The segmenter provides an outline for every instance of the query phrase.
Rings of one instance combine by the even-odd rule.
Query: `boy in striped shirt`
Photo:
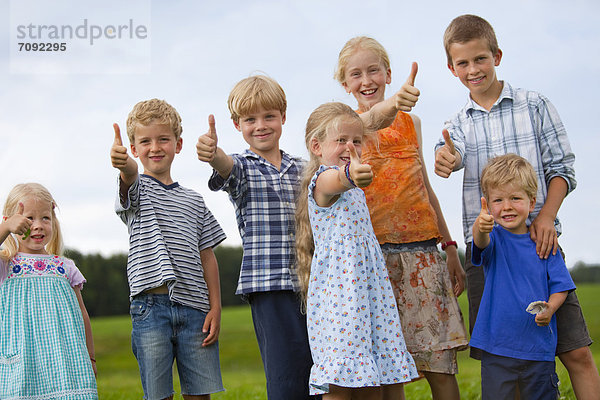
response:
[[[225,234],[205,204],[199,193],[181,186],[171,178],[171,165],[175,156],[182,149],[181,119],[176,110],[164,100],[153,99],[136,103],[126,122],[132,155],[140,160],[144,169],[143,174],[139,174],[137,162],[130,157],[122,143],[119,126],[114,123],[115,139],[110,153],[112,165],[120,171],[116,212],[128,227],[130,248],[128,258],[127,273],[130,290],[132,326],[132,348],[139,365],[145,399],[167,399],[173,397],[172,366],[176,359],[184,399],[209,399],[211,394],[223,390],[219,364],[218,337],[220,328],[221,306],[218,267],[213,248],[225,239]]]

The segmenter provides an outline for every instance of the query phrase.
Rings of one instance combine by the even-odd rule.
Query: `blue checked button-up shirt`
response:
[[[573,166],[575,158],[570,146],[566,131],[555,108],[545,96],[535,92],[512,87],[504,81],[503,89],[498,99],[489,112],[470,99],[462,110],[444,125],[449,132],[457,150],[463,159],[457,169],[464,168],[463,185],[463,226],[465,242],[472,241],[472,226],[480,212],[482,193],[480,183],[481,173],[489,159],[499,155],[515,153],[527,159],[533,166],[538,178],[538,188],[536,204],[528,223],[537,216],[546,199],[548,185],[551,179],[558,176],[564,178],[568,185],[568,193],[576,187],[575,173]],[[554,223],[559,235],[562,232],[558,218]],[[443,137],[436,145],[435,150],[444,145]]]
[[[280,170],[270,163],[250,150],[246,150],[243,154],[231,154],[234,165],[229,177],[224,180],[215,170],[209,181],[209,187],[212,191],[223,190],[227,192],[235,208],[238,227],[243,243],[243,259],[236,294],[244,295],[255,292],[285,290],[298,290],[297,277],[293,271],[295,248],[295,217],[296,199],[299,191],[301,174],[304,161],[299,158],[294,158],[282,151],[282,161]]]

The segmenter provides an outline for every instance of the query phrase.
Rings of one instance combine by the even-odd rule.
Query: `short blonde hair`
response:
[[[180,138],[182,133],[181,118],[177,110],[164,100],[153,99],[142,101],[137,103],[129,114],[127,121],[127,132],[130,143],[134,144],[135,132],[136,127],[140,125],[145,126],[155,123],[166,125],[170,127],[177,141]]]
[[[336,70],[334,73],[334,77],[340,84],[344,84],[346,80],[345,78],[346,70],[349,58],[357,51],[361,49],[370,50],[376,54],[380,59],[386,71],[390,68],[390,59],[384,47],[376,40],[372,38],[364,36],[358,36],[347,41],[341,50],[338,57],[338,62]]]
[[[58,255],[62,255],[63,247],[62,235],[59,222],[56,216],[55,211],[56,203],[49,191],[42,185],[38,183],[25,183],[15,185],[8,195],[3,210],[3,215],[8,218],[17,213],[19,208],[19,203],[23,203],[25,199],[32,199],[49,203],[52,208],[52,235],[47,245],[46,249],[49,254]],[[0,257],[8,261],[18,253],[18,242],[9,235],[3,244],[4,248],[0,253]]]
[[[443,39],[448,64],[452,66],[452,59],[450,53],[450,46],[454,43],[465,43],[471,40],[479,39],[483,39],[487,42],[489,49],[493,55],[497,53],[499,49],[497,39],[493,28],[489,22],[478,16],[469,14],[465,14],[453,19],[445,31]]]
[[[509,184],[515,185],[524,191],[530,199],[536,198],[538,186],[537,177],[536,173],[531,164],[524,158],[515,154],[510,153],[504,155],[498,156],[490,160],[482,172],[481,181],[481,188],[485,198],[489,200],[489,190],[495,188]]]
[[[240,117],[248,115],[261,109],[268,110],[279,110],[282,115],[286,113],[287,103],[285,93],[280,85],[273,79],[264,75],[253,75],[238,82],[230,92],[228,100],[228,107],[231,114],[231,118],[235,123],[239,122]]]

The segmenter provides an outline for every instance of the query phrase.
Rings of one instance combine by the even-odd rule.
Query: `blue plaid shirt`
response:
[[[537,216],[546,200],[548,183],[555,177],[562,177],[568,183],[568,193],[576,187],[575,173],[573,166],[575,158],[570,146],[566,131],[555,108],[545,96],[535,92],[512,87],[505,81],[501,94],[489,112],[469,98],[466,106],[450,120],[446,122],[444,128],[448,130],[462,161],[458,168],[464,168],[463,185],[463,229],[466,243],[472,241],[472,226],[480,212],[482,192],[480,185],[481,173],[490,158],[509,153],[515,153],[528,160],[533,166],[538,178],[538,188],[536,204],[528,223]],[[556,219],[555,226],[559,235],[561,231],[560,220]],[[436,150],[444,145],[443,137],[436,145]]]
[[[223,190],[227,192],[235,208],[238,227],[243,243],[243,259],[236,294],[244,295],[255,292],[286,290],[298,291],[297,277],[293,271],[295,247],[295,216],[296,200],[300,185],[300,177],[304,161],[299,158],[294,158],[282,151],[282,159],[280,171],[270,163],[250,150],[246,150],[243,154],[233,154],[233,168],[228,179],[223,179],[215,170],[209,180],[209,187],[212,191]]]

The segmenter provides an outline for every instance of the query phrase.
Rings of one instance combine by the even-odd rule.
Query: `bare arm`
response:
[[[417,63],[413,62],[409,76],[407,80],[399,91],[391,97],[375,105],[368,111],[360,115],[367,129],[375,131],[390,126],[393,122],[399,110],[409,112],[417,103],[420,92],[414,85],[418,69]]]
[[[536,315],[535,321],[538,326],[547,326],[550,322],[553,315],[564,302],[566,298],[568,293],[567,291],[564,291],[551,294],[547,302],[546,301],[547,308],[543,311]]]
[[[199,137],[196,147],[199,161],[208,162],[211,166],[223,178],[228,178],[233,168],[233,161],[232,157],[226,154],[221,148],[217,146],[218,140],[216,129],[214,116],[211,114],[208,119],[209,123],[209,131],[205,134]]]
[[[530,226],[530,232],[532,240],[536,242],[536,252],[540,258],[547,259],[551,251],[554,256],[558,249],[558,245],[557,234],[554,226],[554,222],[564,199],[567,194],[568,188],[567,182],[561,177],[556,176],[549,182],[546,200],[539,213]]]
[[[337,199],[338,195],[354,187],[346,175],[344,167],[337,169],[330,169],[323,172],[318,177],[313,194],[316,204],[322,207],[327,207],[334,203]],[[372,170],[370,165],[361,163],[353,143],[347,143],[348,150],[350,151],[350,158],[349,173],[350,177],[356,186],[361,188],[367,186],[372,182],[373,176]]]
[[[130,187],[137,178],[138,172],[138,168],[137,163],[127,154],[127,149],[122,142],[119,125],[115,123],[113,126],[115,134],[114,141],[110,153],[112,166],[120,171],[120,180],[121,178],[120,193],[121,199],[127,198],[127,193]]]
[[[452,239],[437,197],[431,186],[428,176],[422,152],[422,141],[421,124],[420,120],[417,116],[410,114],[416,131],[417,137],[419,155],[422,167],[423,181],[428,194],[429,200],[436,214],[438,229],[445,243],[453,240]],[[465,273],[460,262],[456,246],[448,246],[445,251],[446,253],[446,263],[453,287],[454,294],[457,298],[464,290],[465,284]]]
[[[480,249],[484,249],[489,245],[490,241],[489,233],[492,231],[494,222],[492,215],[488,212],[486,199],[483,196],[481,199],[481,211],[475,222],[473,226],[473,243]]]
[[[91,324],[89,315],[86,308],[79,288],[75,287],[73,289],[76,295],[83,319],[85,332],[85,336],[86,344],[90,359],[92,360],[92,364],[93,370],[95,375],[97,375],[97,369],[95,359],[95,351],[92,332]]]
[[[24,208],[23,203],[19,203],[17,213],[5,219],[0,222],[0,245],[4,242],[11,233],[19,235],[24,235],[30,227],[32,223],[29,219],[23,216]]]
[[[204,340],[202,346],[208,346],[213,344],[217,341],[220,332],[221,314],[221,299],[219,275],[218,264],[212,248],[208,248],[201,251],[200,255],[204,273],[204,278],[206,282],[208,290],[210,309],[205,319],[203,328],[203,332],[208,332],[208,336]]]

